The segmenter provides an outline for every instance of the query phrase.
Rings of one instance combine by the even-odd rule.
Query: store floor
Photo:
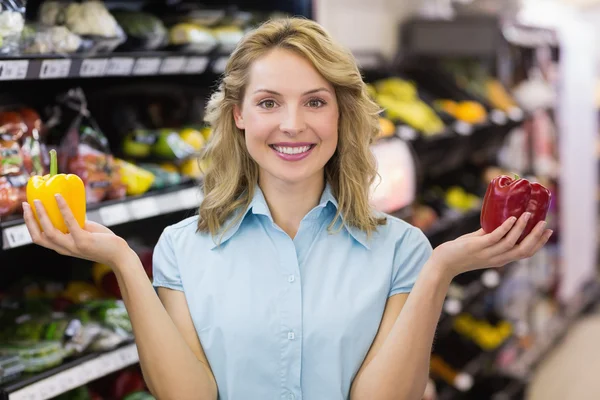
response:
[[[529,387],[527,400],[600,400],[600,309],[592,314],[587,316],[575,323],[561,343],[546,359],[539,367]]]

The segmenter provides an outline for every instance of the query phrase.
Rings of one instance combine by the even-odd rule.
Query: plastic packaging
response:
[[[0,355],[9,356],[18,356],[21,360],[24,366],[24,371],[33,373],[43,371],[61,364],[64,358],[64,353],[61,343],[57,341],[43,341],[39,342],[27,341],[20,341],[22,342],[0,343]]]
[[[10,139],[10,136],[0,136],[0,217],[7,216],[22,210],[21,202],[26,201],[26,186],[28,178],[24,166],[23,155],[19,143],[15,140]]]
[[[121,50],[155,50],[165,46],[168,42],[168,32],[161,20],[152,14],[123,10],[113,11],[113,15],[119,24],[124,30],[127,35],[127,39],[120,47]]]
[[[21,35],[25,25],[25,4],[20,0],[0,0],[0,54],[6,55],[13,54],[17,54],[19,51],[19,44]]]
[[[0,356],[0,383],[2,383],[17,377],[24,371],[25,367],[21,360],[18,356],[13,355],[11,356]]]
[[[119,167],[115,164],[106,138],[99,128],[87,109],[87,103],[82,90],[78,87],[58,97],[58,109],[56,113],[60,116],[58,124],[53,127],[59,137],[65,131],[59,150],[59,171],[76,174],[83,180],[86,187],[86,198],[88,203],[96,203],[104,200],[123,199],[126,194],[126,187],[122,182]]]
[[[91,41],[92,45],[84,49],[88,53],[102,53],[111,52],[126,40],[126,35],[115,19],[101,1],[92,0],[81,3],[73,2],[66,2],[48,1],[42,4],[40,8],[38,18],[39,22],[48,27],[59,26],[65,26],[71,32],[82,37],[82,39]]]
[[[93,46],[93,41],[86,39],[72,32],[66,26],[47,26],[39,24],[28,24],[22,38],[22,52],[26,54],[53,54],[66,55],[79,52],[89,51]]]
[[[191,23],[183,22],[172,26],[169,31],[170,44],[179,50],[184,51],[196,52],[203,54],[207,53],[214,49],[218,44],[218,41],[211,29]]]

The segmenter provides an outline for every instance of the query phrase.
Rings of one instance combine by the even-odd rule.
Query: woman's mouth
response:
[[[287,161],[297,161],[302,159],[308,156],[314,148],[316,144],[281,145],[280,145],[273,144],[269,145],[279,157]]]

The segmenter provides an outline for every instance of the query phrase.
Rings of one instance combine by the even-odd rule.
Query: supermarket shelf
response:
[[[151,192],[142,196],[127,198],[123,200],[104,202],[97,205],[89,205],[87,212],[87,219],[108,226],[113,226],[175,212],[194,209],[201,203],[202,195],[197,185],[192,183],[161,191]],[[22,218],[0,223],[0,228],[2,232],[2,248],[5,250],[31,244],[32,240]]]
[[[0,386],[0,400],[45,400],[50,399],[105,376],[135,364],[139,361],[137,349],[133,342],[115,350],[103,353],[93,353],[66,363],[37,375]]]
[[[54,56],[35,56],[0,59],[0,81],[41,80],[72,78],[89,78],[135,76],[149,76],[187,74],[201,74],[208,71],[218,74],[223,72],[229,56],[221,54],[213,55],[201,55],[190,53],[164,52],[135,52],[131,53],[112,53],[89,56],[83,55],[72,55],[68,57]]]
[[[600,301],[600,283],[593,281],[583,288],[577,298],[572,301],[566,308],[563,313],[552,318],[545,329],[545,337],[541,340],[537,340],[534,345],[522,354],[512,363],[507,367],[500,371],[508,376],[527,380],[539,364],[560,342],[566,335],[577,319],[588,310]]]
[[[480,218],[481,208],[477,207],[464,213],[457,213],[441,217],[432,227],[424,232],[434,247],[447,241],[453,240],[460,236],[476,230],[480,229]]]

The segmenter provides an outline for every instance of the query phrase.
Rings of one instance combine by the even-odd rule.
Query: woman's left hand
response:
[[[444,273],[451,279],[460,274],[469,271],[492,267],[500,267],[515,261],[531,257],[541,249],[552,235],[552,231],[546,228],[546,223],[542,221],[517,245],[517,241],[524,230],[531,215],[525,212],[517,221],[513,216],[491,233],[487,234],[481,229],[438,246],[433,252],[431,259],[434,263],[442,268]]]

